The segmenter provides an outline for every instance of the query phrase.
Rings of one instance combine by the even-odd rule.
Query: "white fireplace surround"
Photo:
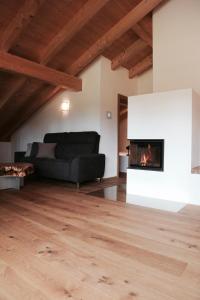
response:
[[[149,94],[129,97],[128,106],[128,139],[165,139],[164,156],[164,172],[144,170],[128,169],[127,176],[127,202],[133,203],[132,199],[135,195],[140,196],[186,203],[200,204],[200,174],[192,174],[192,168],[200,165],[200,97],[191,89],[178,90],[151,94]]]

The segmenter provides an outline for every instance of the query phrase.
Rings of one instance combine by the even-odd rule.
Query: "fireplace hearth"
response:
[[[158,139],[137,139],[135,140],[130,140],[129,155],[129,168],[136,169],[148,170],[159,171],[163,171],[164,169],[164,140]]]

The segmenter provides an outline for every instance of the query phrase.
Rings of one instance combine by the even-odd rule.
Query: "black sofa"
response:
[[[33,155],[30,157],[25,157],[25,152],[15,152],[15,162],[29,162],[34,164],[35,170],[37,175],[44,177],[68,181],[76,183],[78,187],[79,184],[87,181],[91,181],[97,179],[102,179],[104,174],[105,164],[105,154],[99,154],[99,147],[100,135],[96,132],[89,131],[91,132],[73,132],[51,133],[47,133],[44,137],[44,143],[56,143],[55,152],[55,159],[45,158],[38,158]]]

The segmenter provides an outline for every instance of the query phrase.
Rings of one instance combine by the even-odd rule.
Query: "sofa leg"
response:
[[[78,182],[76,183],[77,189],[78,191],[80,187],[80,183]]]
[[[99,178],[99,183],[102,183],[103,179],[104,178]]]

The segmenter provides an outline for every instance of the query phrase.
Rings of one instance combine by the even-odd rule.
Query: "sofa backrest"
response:
[[[68,133],[64,132],[61,132],[57,133],[49,133],[45,134],[44,139],[44,143],[66,143],[67,139],[67,137]]]
[[[83,145],[87,145],[87,144],[90,145],[91,151],[91,153],[98,153],[99,151],[99,146],[100,136],[97,132],[91,131],[87,131],[85,132],[71,132],[51,133],[47,133],[44,137],[44,143],[55,143],[59,144],[80,145],[80,147],[83,147]],[[84,151],[87,148],[84,146]],[[74,146],[72,146],[73,150]]]

